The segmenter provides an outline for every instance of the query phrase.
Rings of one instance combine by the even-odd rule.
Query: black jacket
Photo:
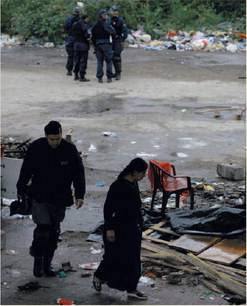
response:
[[[105,44],[110,43],[110,37],[112,36],[114,37],[116,33],[115,29],[111,26],[110,22],[106,21],[98,20],[98,22],[93,26],[92,31],[92,40],[94,45]]]
[[[116,35],[115,35],[114,39],[118,39],[122,41],[123,41],[127,38],[128,34],[128,29],[125,23],[124,22],[123,18],[120,16],[115,16],[111,17],[111,24],[115,30],[116,31]]]
[[[74,41],[76,45],[76,49],[78,48],[84,50],[89,50],[89,44],[90,34],[89,30],[90,28],[89,24],[86,23],[81,19],[75,22],[74,23],[72,27],[72,34],[74,38]]]
[[[17,184],[17,193],[21,195],[25,194],[28,182],[31,180],[31,195],[36,201],[43,202],[49,202],[55,205],[64,206],[68,206],[73,204],[71,185],[73,181],[75,199],[84,198],[85,190],[85,179],[83,163],[75,146],[63,139],[60,144],[56,149],[50,147],[46,138],[44,137],[36,140],[31,144],[24,159]]]

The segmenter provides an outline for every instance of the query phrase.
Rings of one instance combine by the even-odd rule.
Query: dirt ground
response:
[[[79,150],[83,152],[86,171],[87,189],[86,205],[79,210],[68,209],[66,218],[62,225],[63,239],[58,248],[54,262],[55,269],[60,267],[62,262],[70,261],[76,272],[70,272],[66,278],[39,278],[40,284],[50,288],[42,288],[34,293],[23,293],[18,291],[16,287],[35,280],[32,274],[32,258],[27,254],[32,236],[33,224],[30,219],[11,219],[7,217],[7,207],[3,209],[2,227],[6,232],[6,250],[2,250],[2,304],[34,305],[45,304],[55,304],[58,297],[72,298],[77,304],[137,304],[192,305],[226,304],[221,295],[213,293],[201,285],[195,286],[185,283],[181,285],[170,285],[161,279],[155,280],[155,287],[140,283],[140,288],[147,292],[150,298],[146,302],[127,301],[124,293],[105,288],[101,294],[95,293],[91,285],[91,278],[80,278],[82,270],[77,266],[82,263],[99,261],[103,254],[92,255],[89,247],[101,248],[100,243],[90,243],[85,241],[88,234],[102,219],[102,208],[109,185],[124,166],[133,158],[138,155],[148,160],[152,158],[174,162],[178,174],[210,180],[217,180],[216,165],[221,162],[237,162],[244,167],[246,150],[245,137],[245,114],[241,121],[235,118],[245,107],[245,62],[245,54],[162,51],[160,52],[127,48],[123,54],[123,69],[122,80],[101,84],[97,83],[95,75],[96,63],[94,55],[90,52],[87,77],[92,81],[87,83],[75,82],[72,77],[65,75],[65,51],[61,48],[51,49],[16,47],[2,50],[2,110],[2,136],[18,139],[36,138],[43,135],[43,127],[50,119],[59,120],[64,128],[64,135],[73,128],[72,137]],[[150,188],[146,178],[141,184],[141,189],[146,191]],[[106,131],[112,132],[114,136],[103,136]],[[15,250],[15,254],[11,254],[10,250]]]

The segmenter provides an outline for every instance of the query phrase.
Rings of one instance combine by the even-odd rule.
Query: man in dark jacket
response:
[[[74,80],[78,80],[82,82],[83,82],[91,81],[85,77],[87,67],[88,55],[89,48],[90,30],[90,26],[88,23],[88,16],[84,14],[83,18],[81,18],[73,24],[72,29],[72,33],[74,37]]]
[[[116,80],[120,80],[121,76],[121,53],[123,50],[123,46],[124,42],[128,35],[128,31],[127,27],[124,23],[123,18],[119,15],[119,11],[118,7],[115,5],[110,9],[111,15],[111,24],[114,28],[116,32],[116,34],[113,38],[112,44],[113,54],[113,63],[115,71],[114,77],[115,75]]]
[[[103,69],[103,64],[105,59],[106,63],[106,68],[107,82],[112,82],[112,45],[111,41],[116,32],[109,22],[109,18],[106,9],[99,10],[99,18],[97,23],[93,26],[92,31],[92,39],[95,49],[97,61],[97,71],[96,76],[101,84],[104,80],[102,79],[104,74]]]
[[[75,7],[74,12],[73,10],[73,15],[68,17],[66,20],[65,24],[64,29],[67,34],[67,36],[65,39],[65,47],[67,54],[67,64],[66,62],[67,75],[72,75],[73,66],[74,62],[74,37],[72,33],[72,29],[73,23],[79,20],[80,19],[81,11],[80,7]]]
[[[74,203],[71,188],[73,182],[76,209],[82,207],[85,191],[85,180],[83,163],[75,146],[62,138],[62,128],[59,122],[55,121],[51,121],[44,127],[45,136],[34,141],[30,146],[24,159],[17,184],[17,190],[18,198],[25,198],[27,192],[27,188],[31,181],[30,187],[32,200],[32,217],[36,227],[33,234],[33,241],[30,250],[30,255],[34,257],[34,261],[33,272],[36,277],[41,277],[44,272],[46,276],[54,276],[56,275],[51,266],[51,262],[57,247],[58,238],[60,230],[60,222],[62,222],[65,216],[66,206],[70,206]]]

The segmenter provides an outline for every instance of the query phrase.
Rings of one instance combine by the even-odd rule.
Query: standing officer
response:
[[[72,29],[73,23],[79,20],[80,19],[81,11],[80,7],[75,7],[74,12],[73,10],[73,15],[68,17],[65,23],[65,24],[64,28],[66,33],[68,34],[66,38],[65,39],[65,46],[67,54],[67,64],[66,62],[67,75],[72,75],[73,66],[74,62],[74,37],[72,33]]]
[[[90,27],[88,23],[88,16],[84,14],[83,18],[81,18],[73,24],[72,29],[72,33],[74,37],[74,80],[78,80],[82,82],[86,82],[91,81],[85,77],[87,66],[89,46],[90,32]]]
[[[104,8],[99,11],[99,18],[97,22],[92,29],[92,39],[95,49],[97,61],[97,71],[96,76],[98,79],[99,83],[103,83],[103,79],[102,79],[104,74],[103,69],[103,64],[105,59],[106,64],[106,68],[107,82],[112,82],[112,54],[113,56],[111,39],[116,33],[115,29],[111,26],[107,12]]]
[[[31,185],[32,207],[32,217],[36,227],[33,233],[33,241],[30,250],[30,255],[34,257],[33,275],[37,277],[42,277],[43,273],[47,276],[55,276],[56,274],[52,268],[51,264],[57,245],[60,228],[60,222],[62,222],[65,216],[66,206],[71,206],[73,202],[71,187],[72,182],[74,187],[74,195],[77,209],[83,205],[85,190],[85,180],[83,163],[75,146],[62,138],[62,128],[59,122],[55,121],[51,121],[44,127],[45,136],[34,141],[30,146],[24,159],[17,184],[17,190],[18,198],[26,198],[27,184],[31,181]]]
[[[119,11],[118,7],[115,5],[110,9],[111,15],[111,24],[114,28],[116,32],[115,38],[114,36],[113,39],[112,45],[113,53],[113,64],[115,69],[115,73],[114,75],[116,79],[116,80],[120,80],[121,76],[121,53],[123,50],[123,44],[128,35],[128,31],[127,27],[124,23],[123,18],[119,15]]]

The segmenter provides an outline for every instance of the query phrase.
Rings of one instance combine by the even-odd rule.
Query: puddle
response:
[[[123,109],[124,100],[114,95],[101,95],[78,101],[68,101],[64,103],[57,103],[55,102],[47,104],[43,104],[45,109],[49,107],[49,113],[55,113],[59,116],[75,117],[76,118],[81,117],[86,114],[99,114],[112,111],[118,110],[118,111]]]

